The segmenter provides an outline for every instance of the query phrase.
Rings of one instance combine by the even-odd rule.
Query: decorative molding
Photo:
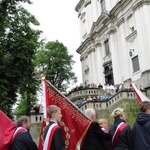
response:
[[[80,59],[81,63],[84,59],[84,56],[81,56]]]
[[[90,33],[92,33],[97,32],[97,31],[107,27],[105,25],[106,20],[109,20],[109,16],[108,13],[102,13],[99,18],[98,18],[96,22],[93,22],[93,25],[92,25]]]
[[[122,18],[118,20],[116,25],[117,25],[118,28],[121,24],[123,24],[125,20],[122,16]]]
[[[96,40],[98,41],[95,41],[95,45],[93,46],[97,47],[100,47],[102,44],[100,40]]]
[[[85,0],[80,0],[78,4],[76,5],[75,9],[78,13],[79,11],[82,7],[84,4]]]
[[[117,30],[117,28],[113,27],[109,28],[109,29],[107,33],[108,34],[112,34],[116,32]]]
[[[92,47],[87,50],[87,54],[89,54],[94,51],[95,51],[95,47]]]
[[[109,55],[105,55],[103,59],[104,60],[104,64],[109,61],[111,61],[111,52]]]
[[[87,7],[90,3],[91,5],[91,0],[87,0],[84,5],[84,7]]]
[[[133,43],[133,42],[137,35],[137,30],[134,31],[125,38],[127,42]]]
[[[131,18],[133,16],[133,12],[131,12],[131,14],[130,12],[126,18],[127,20]]]
[[[85,18],[86,12],[83,12],[81,15],[80,19],[83,20],[81,19]]]
[[[103,43],[108,39],[110,38],[110,35],[108,34],[104,34],[103,37]]]
[[[84,58],[86,59],[88,56],[88,54],[86,53]]]
[[[89,72],[89,67],[86,65],[85,71],[84,69],[85,74],[88,74]]]
[[[132,8],[133,10],[134,11],[135,11],[141,7],[145,5],[150,5],[150,0],[138,0],[140,1],[136,1]]]

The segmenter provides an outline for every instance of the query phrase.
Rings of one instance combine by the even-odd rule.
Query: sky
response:
[[[78,4],[79,0],[30,0],[34,3],[30,5],[25,5],[25,8],[29,10],[31,14],[35,16],[38,21],[39,21],[40,25],[38,28],[39,29],[43,31],[42,38],[44,38],[48,41],[55,41],[57,40],[62,43],[66,46],[69,52],[69,55],[74,55],[73,60],[77,61],[76,62],[73,67],[73,71],[76,75],[78,79],[78,81],[76,85],[80,85],[81,82],[82,84],[82,78],[81,67],[80,56],[76,51],[80,44],[80,38],[79,23],[78,14],[75,10],[76,5]],[[75,88],[75,85],[70,86]]]

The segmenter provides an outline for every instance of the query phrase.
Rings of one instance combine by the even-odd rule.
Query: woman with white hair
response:
[[[130,150],[132,149],[131,138],[131,129],[129,125],[125,123],[126,117],[124,111],[122,108],[116,108],[112,113],[111,115],[114,119],[114,124],[110,127],[109,132],[109,133],[111,140],[112,146],[114,150]]]

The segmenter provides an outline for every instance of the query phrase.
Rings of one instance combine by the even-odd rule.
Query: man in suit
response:
[[[37,150],[37,146],[35,142],[33,140],[29,132],[28,131],[28,130],[30,126],[30,121],[29,117],[25,116],[21,116],[18,120],[18,127],[15,132],[13,136],[12,143],[12,150]]]
[[[93,121],[96,119],[96,113],[94,109],[90,108],[88,108],[87,110],[86,108],[85,115],[93,122],[90,125],[90,126],[86,134],[85,139],[85,140],[81,149],[82,150],[105,150],[105,147],[103,141],[104,139],[108,141],[109,141],[109,135],[107,133],[103,132],[101,128],[99,126],[98,122]]]
[[[46,128],[44,132],[44,150],[65,150],[65,146],[62,130],[58,124],[61,120],[62,114],[61,115],[61,110],[58,106],[54,105],[50,105],[47,109],[47,113],[49,118],[50,118],[50,121]]]

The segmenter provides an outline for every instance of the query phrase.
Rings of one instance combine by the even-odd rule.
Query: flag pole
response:
[[[46,81],[46,75],[44,75],[41,77],[42,83],[43,97],[43,114],[44,118],[47,118],[47,115],[46,108],[47,110],[46,106],[47,108],[46,101],[47,96],[46,91],[46,86],[47,88]]]

